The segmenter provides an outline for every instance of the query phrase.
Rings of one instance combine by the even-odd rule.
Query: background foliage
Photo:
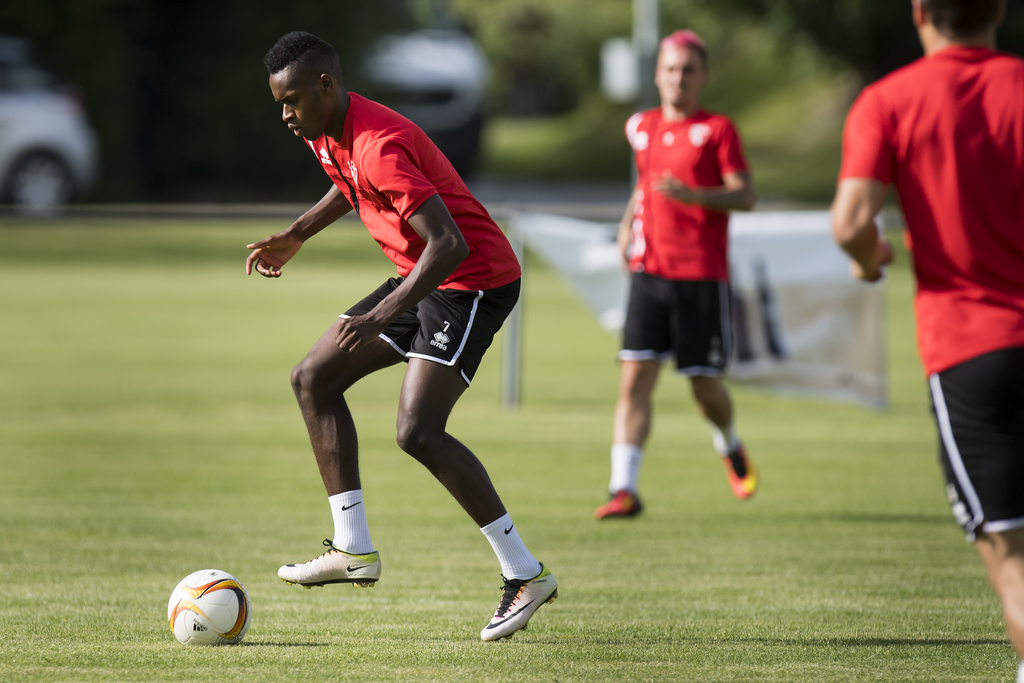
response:
[[[368,44],[380,34],[406,26],[401,1],[280,3],[263,0],[35,0],[0,3],[0,32],[31,37],[43,62],[82,91],[91,123],[101,139],[103,172],[96,198],[111,200],[220,200],[269,196],[309,199],[321,197],[327,186],[322,172],[281,123],[260,59],[281,35],[292,30],[310,30],[337,47],[344,63],[353,63]],[[353,86],[358,88],[358,73],[353,73]]]
[[[824,53],[837,57],[857,71],[866,82],[873,81],[921,56],[922,52],[914,31],[908,3],[889,0],[836,0],[829,2],[814,0],[696,0],[703,6],[715,9],[722,14],[738,11],[770,25],[780,38],[800,34],[809,36]],[[1024,50],[1024,3],[1008,0],[1006,20],[999,31],[1000,47],[1021,54]]]
[[[600,46],[604,39],[631,34],[630,0],[380,0],[370,3],[312,1],[287,4],[258,0],[37,0],[0,3],[0,32],[33,38],[43,61],[84,93],[90,120],[102,139],[103,174],[94,200],[314,200],[328,187],[321,171],[279,121],[259,58],[282,33],[297,29],[313,31],[339,48],[351,89],[361,90],[360,57],[375,38],[387,33],[443,23],[462,25],[474,35],[491,61],[490,114],[484,169],[491,174],[555,178],[628,178],[629,152],[620,130],[634,107],[609,105],[598,95]],[[769,195],[799,199],[828,199],[838,165],[838,141],[843,115],[861,85],[921,55],[906,2],[890,0],[661,0],[661,33],[691,26],[708,40],[713,76],[704,101],[737,120],[747,142],[759,187]],[[1004,48],[1024,53],[1024,3],[1012,2],[999,38]]]

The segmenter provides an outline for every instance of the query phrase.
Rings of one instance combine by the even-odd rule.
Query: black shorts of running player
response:
[[[464,380],[469,385],[496,333],[519,299],[521,280],[489,290],[471,290],[439,289],[434,291],[387,326],[379,336],[396,350],[407,362],[409,358],[422,358],[448,366],[458,366]],[[391,278],[341,316],[346,317],[368,313],[384,298],[401,284],[405,278]]]
[[[1024,526],[1024,347],[1014,347],[984,354],[929,377],[933,406],[940,436],[940,459],[947,481],[946,491],[954,516],[965,532],[969,541],[974,541],[976,531],[1000,532]]]
[[[732,345],[729,283],[714,281],[687,281],[671,280],[643,273],[633,273],[619,360],[651,360],[664,361],[674,357],[678,372],[692,376],[722,376],[727,368]]]

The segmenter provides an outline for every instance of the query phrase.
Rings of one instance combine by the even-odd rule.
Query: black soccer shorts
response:
[[[732,349],[729,283],[714,281],[682,281],[670,280],[640,272],[634,273],[632,277],[621,351],[617,357],[621,360],[651,360],[664,361],[674,357],[678,372],[692,376],[722,376],[726,370]]]
[[[469,385],[496,333],[519,299],[521,280],[517,281],[489,290],[471,290],[439,289],[434,291],[387,326],[379,336],[407,360],[411,358],[422,358],[449,366],[459,366],[463,379]],[[340,317],[349,317],[367,313],[403,282],[403,277],[388,280]]]
[[[940,435],[940,460],[947,480],[946,493],[954,515],[970,541],[974,540],[976,531],[999,532],[1024,526],[1024,347],[1015,347],[987,353],[929,377],[934,412]]]

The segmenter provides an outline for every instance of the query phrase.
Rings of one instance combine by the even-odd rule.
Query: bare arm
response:
[[[718,211],[750,211],[755,205],[758,198],[751,178],[748,172],[733,172],[723,176],[723,185],[715,187],[692,187],[684,184],[667,172],[664,176],[652,184],[653,189],[671,199],[687,204],[696,204]]]
[[[425,240],[426,245],[415,266],[403,282],[367,314],[343,319],[336,337],[336,342],[342,351],[354,352],[380,334],[386,326],[441,285],[466,257],[469,253],[469,249],[460,230],[439,196],[435,194],[424,202],[409,218],[409,225]]]
[[[286,230],[264,238],[246,247],[251,250],[246,262],[246,273],[250,275],[254,267],[261,274],[267,277],[279,277],[283,266],[296,254],[306,240],[349,212],[352,208],[349,201],[334,184],[320,201],[300,217]]]
[[[893,252],[887,240],[881,235],[874,218],[882,208],[887,188],[884,184],[872,179],[849,178],[840,180],[832,209],[832,232],[837,243],[853,260],[851,271],[855,277],[871,282],[879,280],[883,274],[883,268],[893,261]]]
[[[635,204],[636,193],[640,188],[639,182],[631,194],[622,218],[617,236],[617,244],[624,267],[628,269],[629,257],[628,250],[631,243],[632,226]]]

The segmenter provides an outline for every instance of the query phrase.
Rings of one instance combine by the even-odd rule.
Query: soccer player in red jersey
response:
[[[636,491],[644,446],[651,427],[651,397],[662,362],[674,357],[679,372],[690,376],[693,394],[711,429],[715,448],[722,457],[733,493],[742,500],[750,497],[757,489],[757,473],[735,433],[731,399],[721,379],[732,351],[727,255],[729,211],[752,209],[757,199],[738,134],[728,118],[702,109],[699,96],[709,77],[705,44],[694,32],[676,31],[661,42],[655,75],[661,106],[632,116],[626,124],[626,135],[635,153],[638,181],[622,221],[618,241],[627,268],[632,274],[620,363],[620,386],[614,421],[610,489],[611,499],[594,512],[597,519],[635,516],[642,508]]]
[[[1018,655],[1024,657],[1024,60],[995,50],[996,29],[1005,12],[1005,0],[914,0],[911,11],[926,56],[865,88],[848,114],[844,135],[842,168],[833,210],[833,230],[837,240],[853,259],[854,274],[867,281],[878,280],[893,252],[874,224],[889,185],[895,185],[904,212],[917,282],[915,301],[918,347],[928,380],[939,430],[940,460],[947,479],[946,493],[955,516],[985,562],[992,585],[1000,597],[1008,633]]]
[[[472,196],[447,159],[416,125],[394,112],[345,89],[338,55],[331,46],[309,33],[295,32],[283,36],[264,58],[273,95],[283,106],[283,120],[294,134],[303,137],[334,184],[324,197],[286,230],[250,244],[246,270],[275,278],[308,239],[353,209],[399,272],[337,319],[292,372],[291,382],[306,424],[334,518],[335,536],[323,542],[329,551],[306,563],[281,566],[279,576],[288,583],[309,587],[341,582],[372,587],[381,574],[380,558],[371,542],[359,474],[356,430],[343,393],[361,377],[404,360],[408,363],[400,393],[397,424],[397,444],[434,474],[479,526],[498,557],[506,587],[497,610],[480,637],[496,641],[524,628],[536,609],[558,596],[556,579],[526,548],[483,467],[471,451],[446,432],[447,419],[456,402],[469,385],[492,338],[519,298],[521,269],[510,245],[481,204]]]

